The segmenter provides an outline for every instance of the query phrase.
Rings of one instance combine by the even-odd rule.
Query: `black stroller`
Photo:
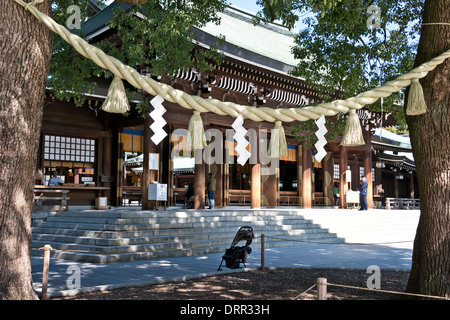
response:
[[[225,260],[227,268],[235,269],[239,267],[242,262],[246,268],[245,264],[247,261],[247,255],[251,253],[252,249],[249,246],[254,238],[253,228],[249,226],[242,226],[238,231],[235,236],[231,246],[229,249],[226,249],[225,253],[222,257],[222,260],[218,269],[219,272],[223,269],[221,267],[224,260]],[[235,246],[241,241],[246,241],[246,244],[243,246]]]

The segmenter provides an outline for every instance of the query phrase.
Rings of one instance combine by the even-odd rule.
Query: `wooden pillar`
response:
[[[409,191],[410,198],[414,198],[415,197],[414,184],[414,175],[415,174],[411,173],[409,175],[409,187],[410,193]]]
[[[381,190],[383,189],[382,184],[382,168],[375,167],[375,182],[374,195],[379,196],[383,195],[382,194]]]
[[[397,176],[398,176],[397,172],[395,172],[393,176],[394,178],[394,197],[397,198],[399,197],[398,182]]]
[[[253,164],[251,170],[251,208],[254,209],[258,209],[262,206],[260,206],[261,190],[261,182],[260,184],[261,176],[261,167],[260,163],[256,163],[258,164]]]
[[[278,174],[279,170],[278,169],[279,164],[277,164],[277,169],[275,173],[267,176],[263,184],[263,198],[264,196],[266,201],[265,205],[269,207],[276,207],[278,203],[278,183],[279,185]],[[272,162],[271,165],[275,165]]]
[[[367,194],[366,199],[367,197],[367,201],[368,209],[372,209],[373,207],[373,185],[372,164],[372,153],[371,149],[366,149],[364,152],[364,170],[368,185]]]
[[[348,190],[348,187],[346,174],[348,163],[348,158],[347,147],[341,146],[339,148],[339,161],[340,183],[340,202],[341,208],[347,208],[346,199],[346,194]]]
[[[112,136],[106,138],[104,138],[103,147],[102,171],[101,172],[102,174],[99,180],[102,186],[112,188],[112,171],[113,173],[112,166],[113,154],[112,150],[113,142]],[[108,197],[108,200],[111,204],[111,192],[105,192],[104,195]]]
[[[261,167],[260,160],[258,154],[258,152],[256,152],[256,164],[251,165],[251,208],[254,209],[259,209],[261,206]],[[259,139],[259,131],[257,127],[256,132],[256,139],[259,143],[256,144],[260,149],[261,145]]]
[[[297,160],[296,158],[297,164],[297,186],[298,204],[299,206],[302,205],[302,179],[303,171],[302,150],[302,145],[298,144],[300,145],[297,145]]]
[[[303,208],[312,208],[312,175],[313,171],[312,164],[311,147],[307,148],[302,145],[302,161],[303,165],[302,172],[302,203]]]
[[[205,207],[205,163],[203,160],[203,150],[197,149],[194,154],[195,154],[195,161],[194,184],[194,209],[204,209]]]
[[[224,133],[222,133],[222,142],[223,142],[222,146],[223,150],[222,151],[222,155],[221,164],[217,163],[215,164],[216,168],[216,174],[215,176],[216,180],[215,201],[215,207],[221,208],[226,206],[225,191],[224,193],[225,187],[225,181],[223,180],[227,179],[227,176],[225,176],[225,171],[226,155],[225,153],[227,152],[226,147],[226,137]]]
[[[360,168],[360,164],[358,160],[358,155],[355,154],[352,161],[348,161],[348,165],[350,165],[351,175],[350,182],[351,180],[350,186],[349,188],[354,191],[358,191],[358,190],[360,186],[361,179]],[[347,179],[348,183],[349,179]]]
[[[365,149],[363,154],[364,162],[364,174],[365,174],[368,185],[367,195],[366,197],[367,201],[368,209],[372,209],[373,207],[373,182],[372,165],[372,161],[371,138],[371,134],[369,130],[368,130],[363,129],[363,134],[366,145],[365,144],[366,149]]]
[[[143,149],[144,153],[143,162],[143,173],[141,182],[142,188],[142,210],[152,210],[154,205],[153,201],[148,200],[148,185],[153,182],[156,178],[156,172],[153,170],[149,170],[149,154],[154,153],[156,149],[155,145],[151,139],[153,132],[150,128],[150,126],[152,123],[152,117],[147,117],[144,121],[144,145]]]
[[[224,207],[224,202],[223,181],[224,173],[223,175],[224,165],[222,164],[216,164],[216,171],[215,175],[216,181],[216,187],[214,197],[215,203],[215,207],[219,208]]]
[[[115,202],[115,206],[122,206],[123,197],[122,193],[123,189],[123,164],[124,160],[123,143],[123,130],[122,128],[118,130],[117,135],[117,144],[116,157],[117,161],[116,172],[116,189]]]
[[[334,160],[334,156],[333,152],[327,152],[327,154],[323,160],[323,190],[325,199],[324,200],[324,205],[327,206],[334,206],[334,199],[332,193],[333,182],[334,170],[333,165]]]

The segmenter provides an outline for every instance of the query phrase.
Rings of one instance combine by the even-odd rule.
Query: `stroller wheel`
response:
[[[247,247],[246,250],[247,254],[251,254],[252,250],[252,248],[251,247]]]

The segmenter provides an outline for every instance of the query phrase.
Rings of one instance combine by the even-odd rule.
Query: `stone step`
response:
[[[103,254],[88,252],[53,250],[51,252],[51,259],[61,259],[95,263],[110,263],[128,261],[143,260],[161,258],[181,256],[202,255],[206,254],[223,252],[231,246],[229,245],[210,245],[206,247],[199,246],[197,247],[170,249],[165,249],[161,251],[127,252],[125,253]],[[305,240],[293,243],[293,241],[279,241],[281,240],[270,241],[266,238],[265,245],[266,249],[291,246],[306,245],[313,243],[342,243],[342,239],[332,237],[324,238],[315,239],[314,242]],[[254,250],[260,250],[260,243],[256,241],[249,246]],[[38,251],[34,248],[31,254],[38,255],[43,255],[42,251]]]
[[[67,226],[71,227],[73,225],[54,225],[50,227],[44,222],[39,222],[37,227],[33,227],[33,234],[40,234],[59,235],[83,237],[88,237],[112,239],[117,238],[145,237],[160,236],[175,236],[193,234],[206,234],[210,233],[214,234],[218,232],[227,232],[234,235],[241,225],[239,224],[226,226],[222,226],[219,231],[215,226],[208,228],[204,227],[186,228],[152,228],[132,230],[100,230],[104,228],[99,228],[99,230],[90,230],[86,227],[77,229],[66,229]],[[306,222],[302,224],[296,224],[295,226],[281,225],[264,225],[260,228],[254,226],[254,232],[258,233],[283,230],[288,231],[299,229],[301,230],[305,229],[313,231],[322,229],[318,225]],[[131,226],[125,229],[135,229]],[[111,229],[110,225],[107,229]],[[124,229],[123,226],[119,229]]]
[[[95,224],[118,225],[152,224],[161,225],[167,224],[174,225],[192,223],[194,227],[196,223],[215,222],[237,222],[244,223],[246,222],[251,223],[257,221],[265,221],[268,223],[284,223],[291,224],[297,222],[301,222],[308,221],[301,217],[283,216],[240,216],[198,217],[175,218],[171,217],[143,218],[118,218],[110,219],[112,218],[86,217],[70,217],[56,216],[54,217],[48,217],[47,222],[50,223],[72,223]]]
[[[122,235],[122,236],[104,238],[98,237],[88,232],[75,234],[76,231],[64,230],[62,231],[71,231],[71,234],[65,233],[61,234],[47,233],[43,232],[39,233],[33,233],[32,239],[38,241],[85,244],[106,246],[129,245],[133,245],[147,243],[170,242],[175,241],[182,241],[194,239],[198,240],[215,239],[233,239],[236,233],[236,228],[232,228],[228,231],[214,232],[212,229],[210,233],[205,233],[203,229],[198,232],[189,232],[170,235],[171,234],[164,235],[146,234],[148,235],[137,234],[133,234],[126,237]],[[293,235],[320,233],[328,233],[328,230],[319,228],[302,228],[304,229],[282,230],[264,230],[266,236]],[[52,231],[57,229],[51,229]]]
[[[189,233],[173,235],[156,235],[140,236],[105,238],[99,238],[94,236],[78,235],[68,235],[41,233],[33,233],[33,241],[40,242],[50,242],[71,243],[101,246],[118,246],[143,244],[176,242],[194,240],[227,239],[227,241],[234,238],[236,228],[231,231],[226,232],[196,233]],[[305,229],[283,230],[265,230],[264,232],[266,236],[293,236],[319,234],[329,234],[328,230],[317,228],[309,228]]]
[[[33,230],[32,255],[43,255],[37,249],[48,243],[55,249],[52,253],[52,257],[64,259],[101,263],[158,258],[174,256],[204,254],[224,251],[229,248],[236,233],[241,226],[249,225],[254,228],[255,238],[251,245],[254,250],[260,247],[260,234],[266,234],[266,248],[317,243],[370,242],[375,243],[380,242],[378,236],[383,233],[384,239],[395,241],[402,237],[409,238],[417,222],[417,213],[409,216],[402,214],[392,214],[365,212],[306,210],[207,210],[154,211],[116,209],[104,211],[90,210],[61,212],[49,215],[45,220],[37,220],[33,222]]]

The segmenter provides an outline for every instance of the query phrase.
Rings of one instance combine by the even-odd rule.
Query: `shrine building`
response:
[[[86,94],[87,99],[82,107],[76,107],[73,100],[61,101],[55,98],[49,88],[46,94],[40,144],[36,166],[36,191],[58,189],[69,190],[68,206],[94,206],[98,197],[107,198],[108,205],[115,206],[141,205],[144,209],[153,209],[157,203],[148,199],[148,185],[157,183],[167,185],[167,199],[164,206],[185,206],[187,188],[192,182],[195,190],[195,210],[209,207],[205,189],[209,172],[216,177],[215,207],[248,206],[252,208],[290,206],[308,208],[319,206],[335,207],[331,189],[336,182],[340,185],[340,207],[345,208],[353,205],[353,191],[358,191],[361,175],[366,176],[369,185],[367,197],[369,208],[386,206],[386,198],[418,198],[416,171],[408,138],[390,133],[379,126],[393,126],[395,122],[391,115],[376,113],[364,108],[357,111],[363,130],[365,145],[357,147],[341,147],[341,135],[325,145],[326,155],[320,163],[315,159],[316,149],[302,144],[291,132],[292,123],[283,123],[288,149],[288,156],[269,159],[258,150],[267,146],[274,124],[266,121],[257,122],[245,119],[243,126],[248,130],[249,150],[252,155],[243,165],[239,164],[231,127],[235,118],[209,113],[201,113],[204,130],[214,133],[215,150],[212,155],[216,163],[205,162],[207,150],[190,150],[184,145],[192,111],[165,100],[163,104],[167,111],[164,115],[166,136],[157,146],[152,142],[151,117],[143,119],[134,111],[134,106],[145,98],[146,92],[138,92],[138,98],[130,102],[131,110],[128,115],[108,113],[100,108],[107,95],[110,79],[105,79],[92,94]],[[293,108],[334,100],[335,94],[316,90],[315,86],[289,74],[297,63],[291,51],[295,37],[289,30],[277,23],[253,25],[252,14],[235,7],[229,7],[220,15],[221,25],[209,24],[195,30],[200,51],[215,45],[224,55],[224,62],[208,73],[193,69],[186,72],[180,71],[175,79],[164,77],[154,79],[192,95],[256,107]],[[83,31],[92,44],[103,40],[114,41],[117,33],[107,25],[117,7],[129,10],[132,5],[113,2],[82,24]],[[63,185],[48,187],[48,181],[55,170]],[[147,68],[137,68],[141,74],[152,76]],[[226,36],[223,43],[217,42],[220,35]]]

